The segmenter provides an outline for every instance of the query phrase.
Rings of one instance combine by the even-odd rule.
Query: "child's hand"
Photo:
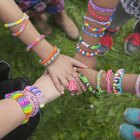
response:
[[[74,59],[64,55],[60,55],[55,61],[54,63],[49,66],[48,67],[48,71],[53,82],[58,91],[62,93],[63,93],[65,88],[66,89],[68,90],[68,86],[70,82],[71,81],[75,81],[75,82],[77,86],[78,91],[76,92],[81,93],[83,90],[84,92],[85,87],[81,87],[81,83],[80,85],[79,82],[75,79],[77,78],[73,76],[76,75],[74,70],[73,66],[83,68],[87,68],[87,66],[86,66],[80,62]]]

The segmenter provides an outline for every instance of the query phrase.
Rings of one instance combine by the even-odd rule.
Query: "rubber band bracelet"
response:
[[[41,40],[45,38],[45,35],[43,33],[42,35],[38,35],[40,36],[36,38],[31,44],[27,46],[26,51],[28,51],[34,47],[36,47]]]
[[[105,74],[105,71],[101,69],[98,73],[96,78],[97,82],[97,85],[98,95],[102,95],[104,92],[101,88],[101,76],[104,72]]]
[[[84,74],[79,74],[79,77],[81,81],[85,84],[87,88],[91,93],[96,94],[96,90],[94,90],[94,89],[89,82],[88,78],[83,75]]]
[[[26,117],[24,121],[21,123],[23,124],[27,123],[32,113],[32,107],[29,100],[22,92],[23,91],[15,91],[17,92],[10,93],[5,95],[5,98],[10,98],[16,100],[21,107],[23,112],[24,113]]]
[[[108,70],[106,75],[107,87],[107,91],[108,93],[112,93],[113,90],[111,86],[111,77],[112,73],[113,73],[111,69],[109,70]]]
[[[98,20],[105,21],[109,21],[110,20],[110,16],[105,17],[107,16],[101,16],[97,14],[92,10],[92,5],[91,7],[90,3],[88,3],[88,9],[91,15]]]
[[[20,29],[16,32],[12,33],[12,35],[16,37],[20,35],[22,33],[26,26],[29,21],[29,16],[27,16],[26,20],[25,20]]]
[[[105,31],[108,26],[103,27],[99,28],[97,28],[90,26],[88,22],[86,21],[84,21],[84,26],[91,30],[91,31],[96,32],[101,32]]]
[[[82,41],[82,36],[80,36],[79,39],[79,43],[83,45],[85,47],[89,49],[95,50],[93,49],[98,49],[102,46],[99,44],[93,46],[88,44],[83,40]]]
[[[104,32],[99,34],[94,34],[90,32],[85,29],[84,24],[82,27],[83,32],[89,36],[97,38],[99,37],[103,37],[104,36]]]
[[[139,74],[135,84],[135,90],[138,97],[140,97],[140,74]]]
[[[119,69],[115,74],[113,80],[113,92],[118,95],[122,94],[123,90],[122,92],[122,82],[123,76],[125,72],[124,69]]]
[[[4,27],[8,28],[9,27],[15,26],[23,22],[27,17],[26,13],[24,13],[22,18],[14,22],[4,24]]]
[[[114,12],[115,12],[116,8],[114,9],[108,8],[110,9],[106,8],[100,7],[94,4],[92,0],[89,1],[89,2],[94,9],[101,12],[109,12],[107,13],[111,12],[109,13]]]

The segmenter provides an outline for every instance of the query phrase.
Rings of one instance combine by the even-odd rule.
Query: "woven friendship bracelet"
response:
[[[122,92],[122,82],[123,76],[125,72],[124,69],[121,69],[117,71],[114,76],[113,81],[113,92],[118,95],[122,94],[123,90]]]
[[[107,12],[110,13],[108,12],[112,13],[110,12],[115,12],[116,8],[115,9],[111,9],[100,7],[94,4],[92,0],[89,0],[89,2],[94,9],[101,12],[105,12],[103,13]]]
[[[92,10],[92,5],[91,7],[90,3],[88,3],[88,9],[91,15],[95,18],[102,21],[109,21],[110,20],[110,16],[106,16],[108,17],[104,16],[101,16],[97,14]]]
[[[140,97],[140,74],[139,74],[135,84],[135,90],[138,97]]]
[[[111,77],[112,73],[113,73],[111,69],[109,70],[108,70],[106,75],[107,87],[107,91],[108,93],[112,93],[112,89],[113,90],[111,86]]]
[[[83,25],[82,28],[83,32],[89,36],[97,38],[99,37],[103,37],[104,36],[104,32],[99,34],[94,34],[90,32],[87,31],[84,27]]]
[[[27,17],[26,13],[24,13],[22,18],[14,22],[4,24],[4,28],[5,27],[7,28],[15,26],[23,22]]]

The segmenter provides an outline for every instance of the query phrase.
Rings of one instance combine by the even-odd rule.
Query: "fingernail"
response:
[[[61,94],[64,94],[64,91],[61,91]]]

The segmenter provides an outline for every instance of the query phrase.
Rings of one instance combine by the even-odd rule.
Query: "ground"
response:
[[[66,95],[49,104],[43,109],[40,123],[32,137],[32,140],[121,140],[118,132],[119,126],[123,121],[124,123],[123,114],[124,110],[129,107],[139,107],[139,100],[136,96],[129,93],[125,93],[121,96],[110,95],[106,95],[103,100],[99,100],[95,98],[89,93],[87,93],[77,97],[72,97],[67,93]],[[35,81],[36,78],[40,76],[43,71],[43,67],[38,63],[39,58],[33,53],[27,53],[25,50],[25,45],[18,39],[12,37],[10,31],[3,28],[2,23],[0,26],[0,59],[5,60],[11,64],[13,68],[12,75],[14,77],[26,76],[32,78],[31,82]],[[112,50],[106,55],[102,57],[98,57],[98,69],[103,68],[107,70],[111,68],[115,71],[120,68],[125,68],[126,73],[140,73],[140,52],[136,55],[132,56],[125,54],[123,46],[124,40],[131,32],[135,21],[133,18],[128,24],[124,26],[114,39],[115,41]],[[67,55],[73,56],[75,52],[75,48],[76,42],[70,41],[56,24],[53,22],[51,16],[49,21],[53,26],[53,35],[46,38],[50,42],[61,48],[62,52]],[[86,10],[87,2],[84,0],[79,1],[71,0],[66,0],[66,9],[68,13],[76,23],[81,31],[81,29],[84,14]]]

